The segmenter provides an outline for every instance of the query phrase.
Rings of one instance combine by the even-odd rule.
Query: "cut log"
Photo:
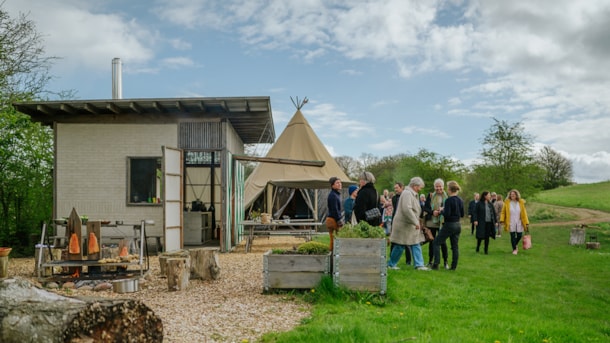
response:
[[[167,269],[168,291],[178,291],[185,290],[188,286],[190,274],[189,266],[188,261],[187,263],[188,258],[167,258]]]
[[[190,279],[201,279],[205,280],[218,279],[220,272],[220,267],[218,261],[218,248],[210,247],[189,249],[191,266],[190,267]]]
[[[601,247],[601,246],[600,242],[587,242],[586,245],[586,249],[600,249]]]
[[[187,262],[189,266],[189,271],[190,269],[190,253],[186,250],[176,250],[169,252],[165,252],[159,255],[160,274],[163,276],[167,276],[167,259],[172,258],[188,258]]]
[[[585,229],[583,228],[572,228],[570,238],[569,244],[572,245],[581,245],[585,243]]]
[[[161,319],[148,307],[140,301],[125,299],[95,298],[73,298],[63,296],[34,287],[29,281],[22,279],[7,279],[0,283],[0,319],[0,341],[5,343],[38,342],[66,342],[77,341],[112,342],[163,342],[163,327]]]

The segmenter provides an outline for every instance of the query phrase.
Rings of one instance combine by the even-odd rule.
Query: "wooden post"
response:
[[[190,274],[188,263],[186,258],[167,258],[167,269],[168,291],[178,291],[185,290],[188,286]]]
[[[205,280],[218,279],[220,271],[217,254],[219,249],[214,247],[205,247],[203,248],[189,249],[191,266],[190,267],[191,279],[201,279]]]
[[[0,256],[0,278],[6,278],[8,275],[8,262],[9,256]]]
[[[583,228],[572,228],[570,238],[569,244],[572,245],[581,245],[585,243],[585,229]]]

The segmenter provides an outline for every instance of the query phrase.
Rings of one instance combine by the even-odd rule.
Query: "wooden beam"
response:
[[[258,157],[243,155],[232,155],[235,160],[267,163],[286,164],[307,166],[322,167],[325,165],[325,161],[305,160],[301,160],[281,158],[262,157]]]
[[[138,113],[142,113],[143,111],[141,107],[135,102],[131,101],[133,102],[130,102],[130,107],[134,112]]]
[[[106,106],[106,108],[116,114],[120,114],[121,112],[120,108],[116,105],[113,103],[108,103]]]
[[[70,105],[66,104],[61,104],[60,106],[60,110],[70,114],[76,114],[76,109]]]
[[[84,108],[87,111],[94,114],[99,114],[99,112],[96,107],[92,104],[88,103],[85,103]]]

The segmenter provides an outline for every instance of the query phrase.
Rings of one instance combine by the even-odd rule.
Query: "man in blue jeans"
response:
[[[423,226],[420,220],[421,208],[419,201],[419,191],[425,186],[422,177],[414,177],[402,193],[399,199],[396,214],[396,216],[393,221],[392,231],[390,235],[390,240],[394,245],[391,251],[388,266],[389,269],[400,269],[397,264],[407,246],[411,249],[415,270],[430,270],[425,267],[421,248],[420,244],[423,240],[423,235],[421,229]]]

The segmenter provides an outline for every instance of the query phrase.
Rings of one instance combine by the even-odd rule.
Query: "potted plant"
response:
[[[364,221],[362,221],[355,225],[347,224],[340,229],[335,235],[333,251],[333,279],[336,285],[344,286],[351,290],[377,292],[381,294],[386,294],[387,285],[386,235],[382,227],[376,226],[372,226]]]
[[[267,251],[263,256],[263,287],[266,292],[272,289],[308,289],[316,287],[324,275],[330,275],[331,265],[331,255],[328,245],[319,242],[311,241],[301,244],[297,248],[289,250],[275,249]]]

